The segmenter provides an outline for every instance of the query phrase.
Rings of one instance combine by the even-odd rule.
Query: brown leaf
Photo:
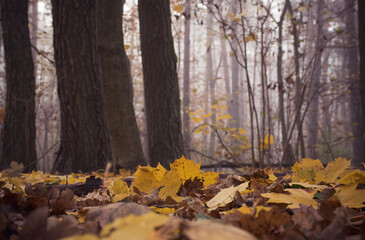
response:
[[[300,228],[304,228],[307,231],[311,231],[318,237],[322,230],[320,223],[324,220],[315,209],[311,206],[300,205],[300,208],[294,209],[293,210],[293,214],[292,218],[293,222],[299,226]]]
[[[35,210],[30,213],[26,219],[22,230],[19,235],[19,240],[41,240],[46,239],[46,236],[47,218],[49,214],[49,210],[48,207],[43,207]]]
[[[140,204],[132,203],[127,203],[117,202],[119,203],[114,203],[99,207],[96,207],[90,208],[86,214],[85,218],[85,222],[92,222],[98,224],[103,227],[107,224],[112,222],[113,221],[117,218],[124,217],[131,214],[136,215],[141,215],[151,211],[149,208]]]

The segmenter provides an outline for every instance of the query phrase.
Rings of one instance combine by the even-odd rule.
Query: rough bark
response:
[[[347,74],[347,80],[350,92],[349,101],[349,105],[351,124],[351,130],[354,136],[354,139],[352,143],[353,147],[353,160],[352,162],[354,166],[358,166],[361,162],[363,158],[362,149],[362,137],[360,125],[361,117],[359,81],[358,80],[359,68],[358,51],[355,46],[357,45],[357,41],[356,36],[352,35],[356,32],[356,19],[355,15],[354,2],[351,0],[345,0],[345,8],[346,10],[344,15],[346,35],[348,45],[346,62]]]
[[[105,113],[107,121],[113,161],[114,165],[119,168],[134,169],[138,166],[145,163],[143,151],[133,105],[133,90],[129,60],[124,49],[123,22],[123,2],[119,0],[98,0],[96,3],[96,36],[103,90],[103,94],[105,106]]]
[[[90,171],[104,168],[107,161],[111,161],[111,156],[110,145],[104,110],[104,106],[102,96],[101,83],[96,45],[95,22],[95,0],[82,0],[64,1],[52,0],[52,7],[54,34],[54,41],[56,68],[61,115],[61,144],[53,170],[64,172]]]
[[[23,163],[25,167],[24,171],[29,171],[36,168],[36,159],[35,138],[36,134],[35,121],[35,86],[34,67],[32,57],[28,25],[28,0],[1,0],[1,10],[4,50],[5,54],[6,76],[7,91],[6,100],[6,111],[2,135],[2,168],[8,167],[11,161]]]
[[[178,80],[176,67],[177,59],[174,49],[173,40],[171,30],[171,21],[170,4],[169,0],[139,0],[138,9],[140,21],[140,33],[144,81],[145,101],[145,106],[147,126],[148,144],[150,164],[155,167],[159,162],[165,167],[169,168],[169,163],[182,156],[184,152],[182,134]]]
[[[189,148],[190,150],[190,124],[189,120],[190,120],[189,114],[190,102],[190,29],[191,7],[191,0],[187,0],[185,4],[185,9],[184,13],[185,18],[184,25],[184,60],[183,89],[183,126],[184,144],[186,151],[187,157],[190,157]]]
[[[362,123],[362,134],[363,146],[362,150],[363,152],[363,156],[365,156],[365,136],[364,132],[365,128],[365,14],[363,14],[365,11],[365,1],[358,1],[358,28],[359,44],[360,66],[360,91],[361,97]],[[364,160],[361,161],[364,162]]]

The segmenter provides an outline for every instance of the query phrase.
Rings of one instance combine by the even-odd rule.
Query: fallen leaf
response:
[[[119,218],[104,227],[101,232],[102,239],[115,240],[119,239],[138,240],[147,240],[160,239],[154,237],[155,228],[161,226],[166,223],[169,219],[169,217],[165,215],[159,214],[153,212],[149,212],[149,213],[139,216],[130,215],[123,218]]]
[[[290,209],[299,208],[301,203],[302,204],[309,206],[313,206],[313,208],[318,209],[318,203],[314,200],[313,199],[313,194],[301,189],[285,189],[291,194],[271,193],[264,193],[260,195],[263,197],[268,198],[270,199],[266,202],[269,203],[283,203],[288,204],[288,208]]]
[[[248,187],[249,181],[236,186],[237,187],[232,186],[228,188],[222,189],[217,195],[207,202],[207,206],[211,209],[215,209],[219,207],[224,206],[229,203],[233,201],[234,196],[238,190],[239,193],[243,191]]]
[[[319,170],[316,174],[315,182],[318,183],[322,182],[329,183],[336,183],[340,180],[340,176],[345,172],[345,170],[349,168],[351,164],[351,160],[347,161],[346,159],[342,158],[338,158],[334,160],[336,161],[329,162],[325,169]]]
[[[199,179],[203,178],[200,170],[201,163],[195,164],[193,160],[188,160],[183,156],[179,159],[175,160],[175,162],[174,163],[170,163],[170,166],[171,170],[176,170],[179,175],[180,179],[184,182],[183,183],[189,179],[194,179],[195,177]]]

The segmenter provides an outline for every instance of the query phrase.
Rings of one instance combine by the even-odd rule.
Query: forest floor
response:
[[[132,175],[130,171],[122,170],[117,174],[112,173],[107,170],[85,174],[54,175],[37,172],[18,174],[15,166],[0,173],[0,239],[66,239],[70,240],[97,239],[172,239],[176,240],[257,239],[365,239],[365,171],[350,168],[351,162],[340,157],[324,167],[319,160],[305,159],[294,165],[289,173],[266,169],[253,171],[249,174],[220,174],[216,172],[202,172],[199,164],[181,157],[171,164],[171,170],[167,170],[160,165],[155,168],[148,166],[141,166]]]

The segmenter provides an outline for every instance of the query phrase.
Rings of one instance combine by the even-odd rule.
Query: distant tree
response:
[[[171,29],[170,0],[139,0],[138,8],[140,23],[140,34],[145,94],[145,107],[147,126],[149,160],[152,166],[156,166],[159,162],[165,167],[169,167],[169,163],[182,156],[184,152],[180,112],[180,105],[178,81],[176,65],[177,61],[177,57],[175,53]]]
[[[358,80],[359,68],[358,51],[355,46],[357,45],[357,37],[353,35],[356,31],[356,27],[355,6],[353,0],[344,0],[345,10],[344,18],[346,35],[346,41],[349,46],[346,50],[348,56],[346,57],[347,79],[350,92],[349,103],[350,114],[351,122],[350,120],[353,136],[354,134],[354,139],[352,143],[353,147],[353,162],[354,166],[358,166],[363,159],[362,150],[362,137],[360,123],[361,115],[359,82]]]
[[[130,64],[124,48],[123,23],[123,7],[124,1],[118,0],[98,0],[96,3],[96,35],[103,89],[105,106],[105,113],[107,118],[113,161],[118,166],[127,169],[133,169],[140,165],[145,163],[143,151],[133,105],[133,93],[132,80],[130,72]]]
[[[360,69],[360,92],[361,98],[362,120],[362,128],[363,146],[362,151],[363,149],[363,156],[365,156],[365,141],[364,137],[365,123],[365,13],[365,1],[358,1],[358,21],[359,41]],[[364,159],[362,159],[362,162],[364,162]]]
[[[35,117],[35,86],[34,67],[32,57],[28,25],[28,0],[1,0],[1,18],[3,34],[3,39],[5,55],[7,94],[6,97],[6,111],[2,135],[2,157],[1,168],[7,168],[12,160],[25,165],[25,171],[29,171],[35,169],[36,163],[35,136],[36,138]]]
[[[183,126],[184,144],[186,151],[187,157],[189,157],[190,147],[190,121],[189,123],[190,118],[189,114],[190,100],[190,30],[191,8],[191,0],[186,0],[185,5],[184,18],[185,16],[184,27],[184,64],[183,87]]]
[[[111,161],[111,153],[107,127],[104,111],[97,51],[96,47],[95,18],[95,12],[96,0],[80,0],[64,1],[52,0],[52,7],[54,34],[54,43],[56,67],[61,115],[61,145],[53,169],[62,172],[90,171],[104,168],[107,161]]]

